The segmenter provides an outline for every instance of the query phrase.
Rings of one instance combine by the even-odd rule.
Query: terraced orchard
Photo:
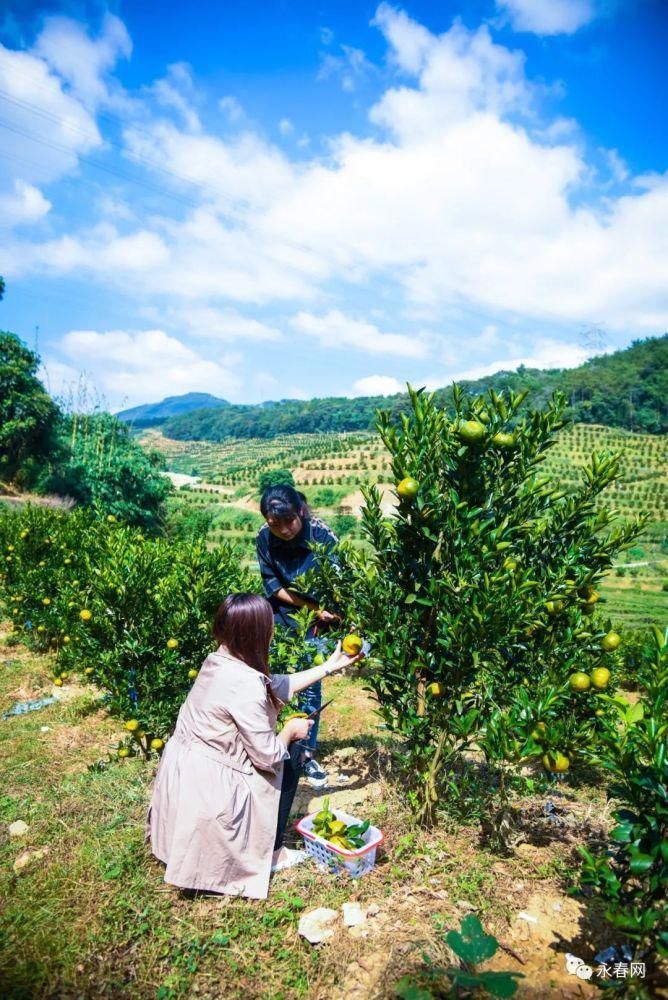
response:
[[[234,440],[224,444],[169,440],[156,431],[144,431],[141,442],[164,452],[177,490],[172,506],[201,511],[210,523],[207,540],[214,546],[227,539],[240,546],[245,563],[254,565],[254,537],[261,524],[258,489],[260,475],[270,470],[289,470],[316,514],[325,518],[338,535],[362,545],[360,511],[363,500],[360,486],[377,482],[383,491],[383,504],[391,514],[395,501],[388,456],[378,435],[367,433],[287,435],[271,439]],[[566,492],[575,487],[579,470],[594,450],[608,449],[622,454],[622,478],[603,494],[601,503],[614,505],[625,517],[647,510],[651,520],[641,539],[617,564],[607,580],[603,593],[611,614],[628,625],[665,620],[668,613],[668,446],[665,437],[632,433],[597,425],[573,424],[562,430],[544,465],[545,475],[555,478]]]

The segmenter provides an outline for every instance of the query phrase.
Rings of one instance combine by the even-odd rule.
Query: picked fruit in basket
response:
[[[313,822],[313,832],[335,846],[348,850],[355,850],[365,846],[364,835],[370,826],[370,820],[360,824],[347,824],[337,819],[335,815],[329,808],[329,800],[327,797],[323,802],[323,809],[315,815]]]

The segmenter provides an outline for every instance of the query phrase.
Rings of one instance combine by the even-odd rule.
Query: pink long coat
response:
[[[175,731],[166,745],[155,779],[146,825],[146,840],[150,839],[153,854],[166,864],[165,881],[181,887],[266,899],[276,830],[284,759],[290,756],[275,732],[278,711],[268,696],[269,685],[281,703],[289,699],[289,675],[274,675],[269,681],[253,668],[219,649],[207,657],[178,715]]]

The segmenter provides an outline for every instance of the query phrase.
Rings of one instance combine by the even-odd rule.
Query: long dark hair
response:
[[[310,511],[304,494],[288,484],[276,484],[266,488],[262,495],[260,505],[261,512],[264,517],[272,516],[277,520],[291,520],[295,515],[304,518],[310,518]]]
[[[269,648],[273,632],[273,614],[270,603],[263,597],[254,593],[245,592],[228,595],[216,611],[213,627],[213,636],[219,645],[224,645],[231,655],[241,660],[264,676],[269,678]],[[275,707],[279,708],[281,704],[268,686],[267,692]]]

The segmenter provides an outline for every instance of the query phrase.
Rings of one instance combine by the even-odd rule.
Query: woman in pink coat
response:
[[[216,651],[207,657],[179,713],[174,733],[167,743],[155,779],[145,830],[154,855],[166,865],[165,881],[180,887],[266,899],[271,869],[285,867],[298,860],[297,853],[273,849],[277,834],[277,824],[283,769],[291,740],[307,738],[312,722],[306,719],[290,719],[276,735],[278,710],[299,691],[357,660],[337,650],[323,665],[290,675],[270,675],[268,669],[269,647],[273,631],[273,612],[267,600],[255,594],[232,594],[219,607],[214,624],[214,636],[219,645]]]

